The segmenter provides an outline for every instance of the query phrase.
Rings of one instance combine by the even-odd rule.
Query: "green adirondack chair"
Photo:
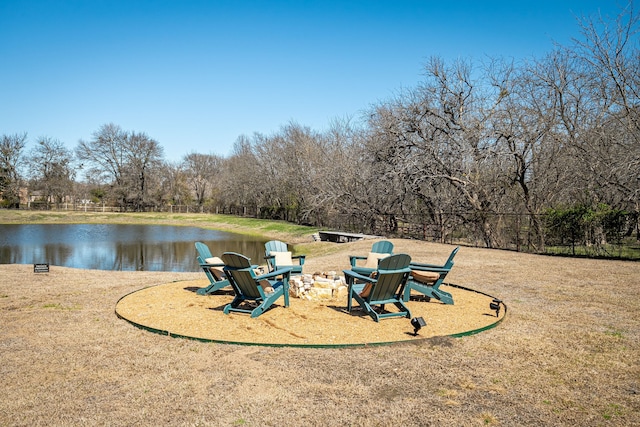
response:
[[[362,275],[352,270],[343,270],[348,287],[348,299],[347,310],[351,312],[353,298],[377,323],[381,319],[391,317],[402,317],[411,318],[410,311],[403,301],[403,294],[405,286],[411,271],[409,267],[411,259],[408,254],[394,254],[380,260],[374,274],[370,276]],[[385,311],[385,304],[392,304],[399,310],[392,312]],[[379,305],[379,311],[374,310]]]
[[[209,295],[225,287],[230,286],[229,282],[226,278],[223,271],[224,264],[220,258],[215,257],[212,255],[208,246],[202,242],[196,242],[195,245],[197,253],[198,253],[197,258],[200,266],[210,282],[209,286],[201,288],[195,292],[199,295]]]
[[[451,270],[454,264],[453,259],[461,247],[454,248],[444,265],[429,264],[423,263],[413,262],[409,265],[412,272],[404,291],[404,301],[409,301],[412,289],[424,295],[428,298],[434,298],[445,304],[454,305],[452,294],[440,289],[447,275]]]
[[[291,268],[284,268],[265,274],[256,276],[255,270],[258,265],[252,265],[249,258],[243,255],[232,252],[226,252],[221,257],[225,265],[224,270],[227,277],[236,294],[234,300],[223,308],[223,313],[228,314],[234,312],[249,313],[252,318],[259,316],[272,306],[279,298],[283,295],[285,307],[289,307],[289,283]],[[248,306],[250,302],[256,303],[258,307]],[[276,276],[282,276],[282,280],[276,280]]]
[[[265,259],[267,263],[269,271],[277,270],[283,268],[291,267],[291,275],[301,275],[303,266],[305,261],[306,255],[297,255],[293,256],[286,243],[277,240],[273,240],[265,243]]]
[[[365,276],[369,275],[376,270],[379,260],[393,253],[394,246],[392,242],[385,240],[376,241],[372,246],[371,251],[367,256],[359,255],[350,255],[351,270]]]

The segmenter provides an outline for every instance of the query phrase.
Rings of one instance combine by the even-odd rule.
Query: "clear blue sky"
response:
[[[543,0],[521,1],[462,0],[316,1],[76,0],[0,0],[0,134],[28,133],[30,148],[39,136],[55,137],[73,149],[80,139],[89,140],[101,124],[114,123],[129,131],[145,132],[163,146],[167,160],[177,161],[191,151],[227,156],[239,135],[272,134],[292,120],[322,132],[335,117],[356,116],[377,102],[388,99],[404,87],[415,87],[421,79],[423,67],[429,57],[440,56],[448,61],[458,58],[479,60],[488,55],[518,59],[542,56],[552,50],[554,41],[567,45],[572,37],[580,37],[576,16],[600,14],[614,16],[620,11],[615,0]]]

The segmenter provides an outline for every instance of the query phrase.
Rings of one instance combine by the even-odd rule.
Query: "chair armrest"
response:
[[[366,260],[367,258],[367,256],[350,255],[349,257],[350,259],[350,263],[352,267],[356,267],[357,261],[360,260]]]
[[[412,270],[429,272],[442,273],[446,273],[450,271],[452,271],[448,268],[438,267],[423,266],[419,266],[411,265],[408,267]]]
[[[418,270],[419,269],[445,269],[445,265],[440,265],[425,263],[413,262],[413,261],[409,264],[409,268]]]
[[[369,276],[362,275],[358,273],[351,270],[342,270],[345,275],[345,277],[350,277],[355,279],[362,280],[368,282],[373,283],[377,281],[378,280]]]
[[[300,265],[303,265],[305,261],[306,257],[306,255],[295,255],[297,256],[292,256],[292,260],[298,259]]]
[[[259,276],[255,277],[256,280],[268,279],[273,278],[280,275],[290,275],[290,273],[292,269],[292,267],[284,267],[279,269]]]

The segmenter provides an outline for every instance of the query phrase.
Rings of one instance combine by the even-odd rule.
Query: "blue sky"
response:
[[[432,55],[449,61],[460,58],[478,61],[490,55],[518,59],[542,56],[552,50],[554,41],[565,44],[581,34],[575,17],[598,14],[615,16],[627,1],[555,0],[519,1],[404,1],[277,1],[111,0],[0,0],[0,134],[28,133],[30,148],[38,137],[45,136],[57,139],[74,149],[80,139],[89,140],[101,124],[114,123],[129,131],[145,132],[163,146],[167,160],[178,161],[188,152],[211,153],[228,156],[239,135],[272,134],[291,121],[323,131],[333,119],[358,115],[376,103],[390,98],[402,88],[414,87],[421,81],[423,66]]]

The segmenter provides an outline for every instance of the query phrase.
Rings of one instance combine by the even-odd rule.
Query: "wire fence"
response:
[[[622,214],[614,221],[588,221],[573,217],[552,223],[548,215],[537,215],[510,213],[487,213],[480,222],[471,212],[438,213],[437,219],[419,215],[379,215],[365,218],[354,215],[335,214],[326,216],[307,224],[322,230],[348,232],[419,240],[479,247],[486,247],[532,253],[603,258],[640,260],[640,224],[637,214]],[[179,214],[221,214],[257,218],[287,220],[295,223],[298,215],[294,212],[280,211],[275,219],[273,210],[256,206],[220,205],[166,205],[147,207],[146,211]],[[132,212],[125,207],[91,203],[64,203],[57,206],[32,203],[20,207],[24,209],[37,210],[47,209],[65,211],[98,212]]]

